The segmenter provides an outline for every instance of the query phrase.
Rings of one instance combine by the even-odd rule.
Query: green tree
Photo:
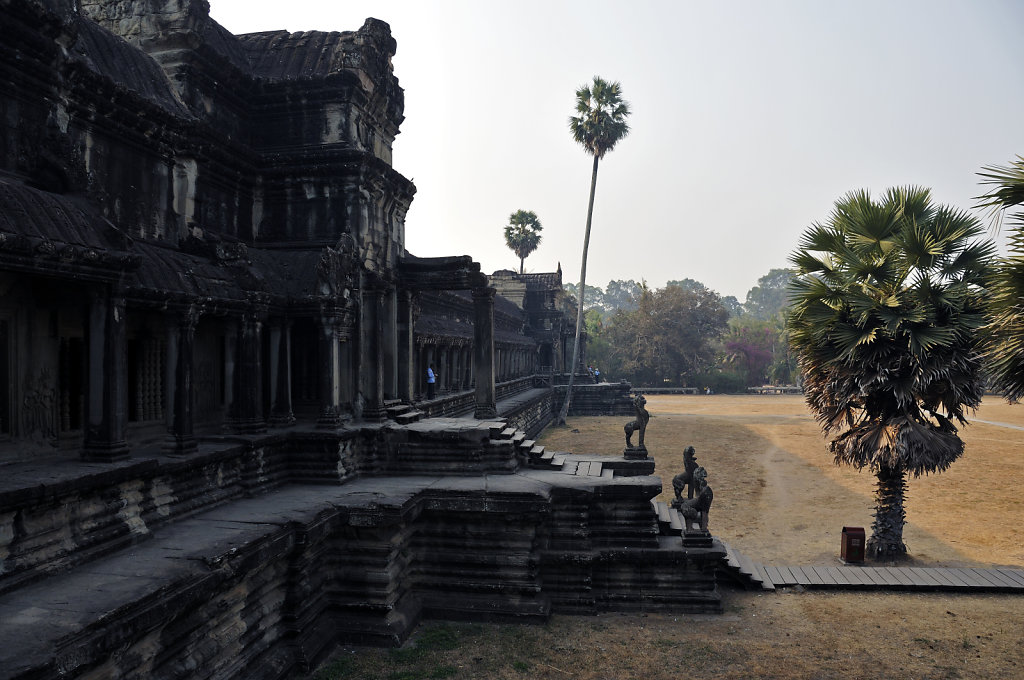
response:
[[[804,374],[806,400],[830,440],[829,449],[838,464],[870,469],[877,477],[875,518],[867,553],[877,558],[897,558],[907,551],[902,539],[906,477],[946,470],[965,449],[956,426],[965,424],[965,409],[978,407],[983,392],[977,330],[983,323],[983,272],[994,251],[991,243],[980,238],[984,230],[977,220],[961,210],[933,205],[929,190],[918,188],[891,188],[877,202],[865,191],[850,193],[838,201],[828,221],[808,228],[790,259],[795,267],[789,323],[790,340]]]
[[[569,124],[574,140],[583,146],[593,157],[592,175],[582,256],[580,281],[579,286],[580,296],[570,376],[565,399],[557,420],[557,424],[564,424],[568,413],[576,371],[578,366],[580,346],[580,334],[584,325],[584,301],[587,259],[599,162],[630,131],[626,120],[630,113],[629,104],[622,99],[620,83],[609,82],[595,76],[591,86],[583,85],[576,92],[576,111],[578,115],[570,117]]]
[[[506,244],[520,259],[520,274],[524,274],[524,259],[536,250],[541,240],[542,225],[534,211],[517,210],[509,216],[509,224],[505,226],[504,232]]]
[[[619,311],[612,317],[605,330],[616,364],[627,379],[643,385],[660,385],[666,381],[682,385],[690,377],[707,369],[713,362],[715,354],[713,343],[727,327],[728,312],[722,306],[718,295],[706,288],[687,290],[677,286],[669,286],[654,291],[642,283],[633,308],[627,311]]]
[[[759,279],[757,285],[748,291],[744,308],[744,313],[760,320],[769,320],[775,317],[788,306],[788,286],[793,277],[792,269],[774,268]]]
[[[988,369],[995,385],[1004,392],[1004,396],[1011,401],[1018,401],[1024,394],[1024,316],[1021,312],[1024,301],[1024,209],[1009,214],[1011,230],[1008,236],[1008,256],[1000,259],[992,270],[989,282],[988,308],[990,320],[985,332]],[[1019,156],[1008,167],[988,166],[980,173],[983,183],[993,185],[993,189],[980,198],[982,207],[989,207],[995,211],[994,215],[1000,222],[1008,208],[1024,205],[1024,157]]]

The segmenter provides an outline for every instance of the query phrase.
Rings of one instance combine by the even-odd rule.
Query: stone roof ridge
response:
[[[387,23],[369,17],[358,31],[304,31],[292,32],[285,30],[264,31],[234,36],[245,52],[253,75],[270,80],[295,80],[321,78],[339,72],[352,70],[363,71],[373,79],[394,77],[391,61],[397,46]]]
[[[153,58],[120,36],[116,35],[87,17],[80,16],[77,23],[77,39],[71,51],[71,61],[80,63],[87,69],[176,116],[192,118],[174,92],[162,68]]]

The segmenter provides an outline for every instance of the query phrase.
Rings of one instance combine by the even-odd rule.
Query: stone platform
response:
[[[327,432],[297,428],[260,436],[214,438],[203,442],[198,452],[179,458],[140,451],[132,461],[103,465],[63,460],[5,466],[0,486],[0,678],[282,678],[296,670],[309,670],[338,642],[398,645],[422,618],[542,621],[552,614],[627,610],[713,613],[721,610],[715,570],[725,557],[725,546],[684,547],[676,528],[651,501],[662,489],[661,481],[630,460],[549,453],[504,420],[485,422],[464,418],[438,418],[402,425],[389,423]]]

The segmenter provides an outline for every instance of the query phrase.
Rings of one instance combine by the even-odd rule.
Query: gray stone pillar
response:
[[[399,379],[398,360],[400,352],[398,326],[398,293],[394,288],[382,292],[382,301],[378,311],[382,314],[381,325],[382,331],[381,350],[383,390],[383,400],[396,399],[399,395]]]
[[[384,404],[384,366],[387,340],[385,336],[384,309],[384,299],[385,291],[377,289],[364,290],[361,304],[360,345],[362,352],[360,359],[360,380],[363,397],[362,419],[372,421],[384,420],[387,416]]]
[[[228,426],[231,431],[239,433],[257,433],[266,431],[266,423],[263,416],[262,399],[262,322],[257,311],[248,311],[243,314],[238,323],[235,346],[235,369],[233,373],[233,399],[229,408]]]
[[[85,426],[82,459],[109,462],[127,458],[129,454],[126,438],[127,412],[127,355],[125,301],[122,293],[106,286],[100,289],[91,291],[87,335],[87,397],[85,405]]]
[[[164,443],[164,450],[173,455],[185,455],[199,448],[194,433],[194,362],[195,332],[199,317],[198,310],[190,306],[187,310],[167,316],[167,335],[166,388],[168,411],[168,434]]]
[[[337,332],[339,321],[333,315],[325,314],[319,320],[318,328],[319,332],[318,344],[319,396],[321,403],[317,423],[317,428],[330,429],[337,428],[341,421],[340,406],[340,392],[339,351]]]
[[[270,345],[270,352],[273,402],[270,419],[270,423],[275,426],[287,426],[296,422],[292,407],[292,397],[291,384],[292,380],[291,363],[291,335],[292,321],[288,319],[282,319],[271,328]]]
[[[497,290],[488,287],[473,290],[474,314],[474,370],[476,381],[476,393],[475,418],[480,419],[488,419],[497,417],[494,354],[494,298]]]
[[[414,343],[414,323],[412,293],[406,291],[402,291],[398,300],[397,328],[398,334],[398,355],[397,362],[398,392],[397,397],[406,402],[411,402],[416,394],[416,387],[415,378],[418,369]]]

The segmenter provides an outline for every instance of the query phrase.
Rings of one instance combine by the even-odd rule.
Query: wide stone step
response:
[[[425,416],[424,412],[418,410],[414,410],[401,413],[393,418],[398,424],[406,425],[420,421]]]

